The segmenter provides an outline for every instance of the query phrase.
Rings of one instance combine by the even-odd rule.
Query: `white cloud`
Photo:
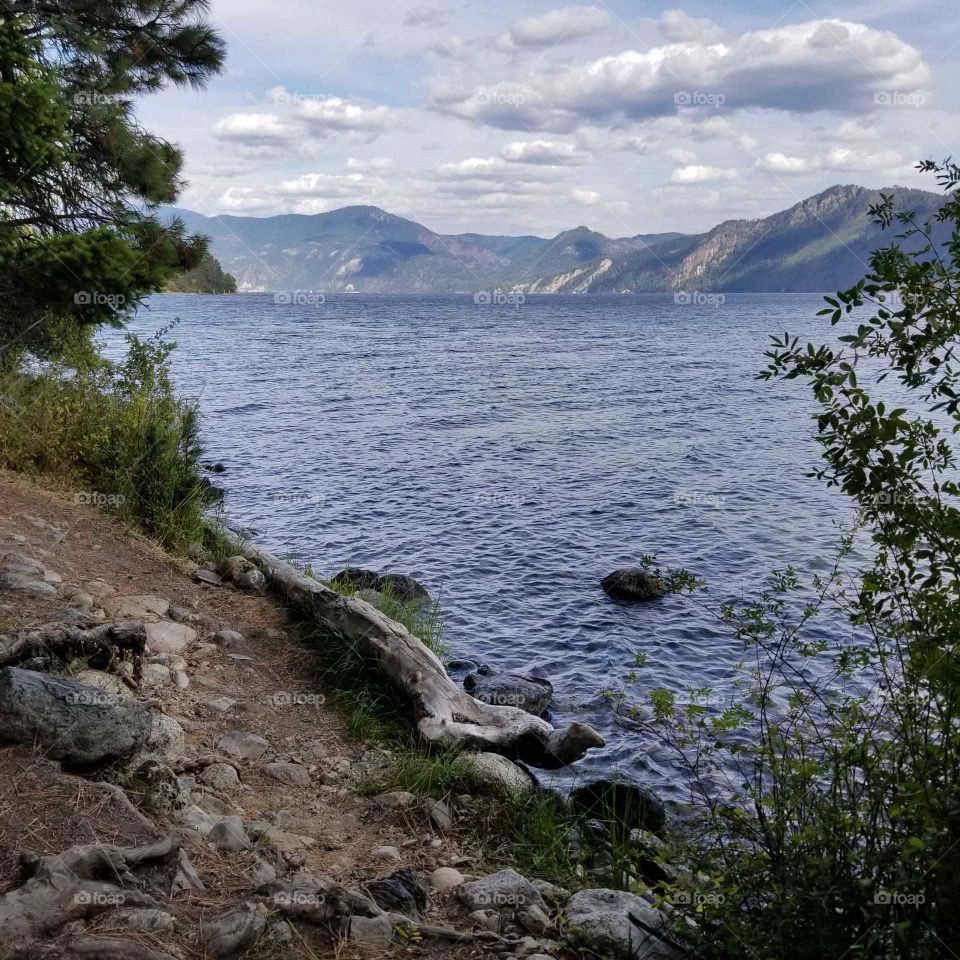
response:
[[[443,177],[453,179],[484,179],[499,178],[503,176],[508,167],[504,159],[493,157],[486,158],[474,157],[459,162],[444,164],[437,168],[437,173]]]
[[[220,139],[252,144],[289,141],[303,134],[303,129],[290,121],[273,114],[238,113],[223,118],[214,125],[213,131],[215,136]]]
[[[678,165],[692,165],[696,163],[697,159],[696,154],[692,151],[680,148],[673,148],[667,151],[667,157]]]
[[[926,89],[930,82],[930,73],[918,50],[892,34],[858,23],[822,20],[745,33],[727,43],[682,42],[645,51],[629,50],[588,63],[547,71],[519,80],[505,80],[476,92],[448,87],[435,93],[434,104],[444,112],[504,129],[550,130],[565,133],[585,124],[612,124],[691,111],[767,108],[802,114],[823,111],[865,115],[876,111],[875,94],[893,91],[905,95]]]
[[[571,197],[578,205],[585,206],[595,206],[600,200],[600,195],[597,191],[580,188],[573,188],[571,191]]]
[[[275,104],[287,106],[294,117],[306,123],[314,135],[324,136],[330,133],[352,132],[370,134],[379,134],[401,123],[402,113],[394,108],[364,100],[293,92],[281,85],[266,91]]]
[[[573,41],[597,32],[609,23],[611,17],[603,10],[594,6],[572,5],[550,11],[540,16],[523,19],[512,25],[501,40],[501,45],[517,47],[533,47],[548,46]]]
[[[811,163],[809,159],[795,156],[790,156],[777,152],[770,152],[756,162],[758,166],[771,172],[783,174],[800,174],[809,172],[811,168]]]
[[[690,184],[735,179],[738,175],[736,170],[731,168],[721,168],[710,165],[691,164],[676,168],[671,175],[671,182],[677,184]]]
[[[822,153],[804,157],[788,155],[778,152],[768,153],[756,161],[756,167],[782,175],[800,175],[817,171],[832,172],[840,172],[849,171],[867,173],[903,173],[909,169],[909,161],[902,153],[892,150],[870,153],[848,147],[834,146]]]
[[[373,157],[365,160],[351,157],[346,160],[345,166],[348,170],[357,171],[388,171],[394,167],[394,162],[391,158],[385,157]]]
[[[535,140],[531,141],[516,141],[508,143],[501,149],[501,156],[506,160],[513,163],[556,165],[563,165],[580,163],[584,160],[583,156],[572,143],[556,141]]]
[[[692,17],[681,10],[670,10],[663,13],[658,24],[661,33],[668,42],[675,43],[716,43],[723,39],[725,32],[709,19]]]

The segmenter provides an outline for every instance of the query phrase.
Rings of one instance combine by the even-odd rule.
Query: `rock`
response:
[[[212,586],[219,587],[223,585],[223,578],[213,570],[201,567],[194,572],[193,579],[198,582]]]
[[[643,602],[658,599],[666,594],[666,587],[662,580],[653,574],[641,568],[630,567],[617,570],[605,577],[601,582],[602,589],[614,599],[631,602]]]
[[[267,581],[265,575],[258,569],[254,568],[243,573],[234,579],[234,582],[239,588],[258,593],[265,593],[267,586]]]
[[[233,793],[240,788],[241,782],[235,767],[225,763],[214,763],[209,766],[198,775],[197,779],[200,784],[216,792]]]
[[[539,717],[545,712],[553,695],[552,683],[544,679],[512,673],[502,673],[481,665],[476,672],[466,676],[463,681],[464,687],[473,697],[484,702],[495,705],[516,707]]]
[[[186,690],[190,684],[190,680],[188,674],[182,670],[176,670],[173,675],[174,683],[178,690]]]
[[[180,893],[189,892],[206,893],[206,888],[184,850],[180,848],[177,855],[177,866],[175,875],[171,885],[171,896],[175,896]]]
[[[165,685],[170,683],[171,677],[169,668],[160,663],[147,663],[143,665],[141,675],[142,683],[147,687],[152,687]]]
[[[115,695],[93,686],[60,677],[9,667],[0,670],[0,740],[38,749],[48,757],[73,766],[89,766],[130,757],[147,743],[151,730],[151,714],[134,699]]]
[[[451,660],[446,664],[446,668],[449,673],[455,672],[460,673],[469,673],[474,672],[478,669],[478,665],[475,661],[464,659]]]
[[[209,814],[196,805],[193,805],[186,808],[180,815],[180,822],[186,827],[195,831],[204,837],[208,836],[219,821],[219,816]]]
[[[213,699],[207,702],[207,707],[217,713],[222,714],[231,709],[237,702],[236,700],[228,697],[222,696]]]
[[[371,851],[371,856],[377,859],[384,860],[391,860],[397,862],[401,862],[403,858],[398,849],[394,846],[385,845],[376,848]]]
[[[536,784],[532,777],[521,767],[507,758],[498,754],[486,753],[465,753],[459,758],[459,762],[474,790],[480,793],[486,793],[513,799],[517,799],[533,794]]]
[[[403,809],[408,808],[414,805],[416,801],[416,797],[411,793],[404,791],[393,791],[378,795],[376,799],[379,804],[388,809]]]
[[[42,577],[44,567],[42,563],[36,559],[27,555],[17,552],[8,552],[3,557],[2,564],[4,568],[13,570]]]
[[[252,569],[255,569],[255,565],[249,560],[241,555],[235,555],[225,559],[219,566],[219,571],[225,578],[233,580],[242,574]]]
[[[632,829],[636,828],[660,834],[666,824],[666,812],[663,802],[651,791],[628,782],[614,779],[602,779],[582,785],[573,790],[569,796],[569,803],[575,812],[606,822],[612,821]]]
[[[270,746],[269,742],[260,736],[250,733],[239,731],[231,731],[224,735],[218,743],[218,749],[227,756],[246,761],[256,761],[262,758]]]
[[[465,882],[463,874],[459,871],[450,867],[441,867],[434,870],[430,876],[430,883],[433,889],[439,894],[443,894],[454,888],[459,886]]]
[[[159,654],[180,654],[188,645],[197,639],[197,632],[189,626],[168,621],[160,621],[153,623],[148,622],[144,624],[148,645],[152,653]]]
[[[495,933],[499,933],[503,925],[503,921],[499,913],[493,910],[477,910],[469,913],[469,917],[477,924],[482,927]]]
[[[354,595],[355,599],[360,599],[370,604],[378,609],[382,609],[386,606],[387,600],[383,594],[376,590],[366,588],[357,591]]]
[[[544,909],[534,904],[528,904],[520,909],[518,913],[518,919],[521,927],[533,936],[540,937],[546,936],[554,930],[554,926]]]
[[[136,595],[118,598],[111,604],[114,617],[119,620],[135,620],[154,621],[166,616],[170,608],[170,600],[150,595]]]
[[[562,908],[571,895],[570,891],[547,881],[538,879],[533,879],[532,883],[545,902],[551,906],[557,908]]]
[[[251,878],[257,888],[263,887],[273,883],[277,878],[277,872],[275,868],[267,862],[260,860],[255,865],[251,873]]]
[[[85,669],[76,674],[73,679],[80,683],[86,684],[108,692],[120,697],[134,698],[134,692],[118,677],[103,671],[91,669]]]
[[[232,909],[216,918],[201,923],[201,940],[209,955],[216,958],[231,958],[249,950],[264,933],[268,912],[264,905],[247,902],[241,906]]]
[[[169,762],[175,762],[183,756],[186,750],[186,736],[184,730],[176,720],[161,713],[152,713],[151,718],[151,726],[147,747],[150,751],[159,755]]]
[[[354,916],[349,919],[349,939],[354,942],[375,945],[380,945],[388,943],[393,939],[394,931],[394,925],[390,915],[386,913],[371,917]]]
[[[167,617],[174,622],[183,624],[190,622],[195,622],[196,615],[188,608],[177,606],[171,606],[167,612]]]
[[[431,597],[428,591],[418,582],[409,575],[389,573],[378,577],[373,589],[403,604],[422,604],[431,602]]]
[[[248,649],[248,645],[244,636],[236,631],[225,629],[220,629],[212,636],[212,641],[224,650],[243,652]]]
[[[427,905],[427,890],[414,872],[409,869],[404,868],[395,871],[387,877],[373,880],[362,885],[362,889],[382,910],[398,912],[411,917],[422,914]]]
[[[169,814],[186,807],[190,801],[190,795],[170,766],[152,757],[148,757],[138,764],[126,778],[126,785],[139,796],[141,806],[155,813]]]
[[[175,926],[175,919],[170,913],[157,909],[142,908],[125,911],[114,915],[113,919],[129,929],[137,932],[153,934],[168,934],[173,933]]]
[[[246,833],[241,819],[236,816],[226,816],[214,825],[209,834],[209,839],[221,849],[236,851],[248,849],[253,845]]]
[[[380,577],[378,572],[362,568],[347,567],[335,574],[328,583],[350,587],[354,592],[365,589],[377,590],[377,582]]]
[[[274,779],[291,786],[304,787],[309,787],[311,782],[309,772],[306,767],[299,764],[286,762],[267,763],[262,769],[263,773]]]
[[[75,591],[68,596],[68,601],[71,608],[87,614],[91,613],[96,607],[96,602],[90,594],[83,591]]]
[[[15,574],[4,574],[2,577],[3,582],[8,586],[13,589],[36,596],[47,597],[57,597],[57,591],[54,586],[41,580],[35,580],[28,577],[13,575]]]
[[[574,894],[567,903],[566,916],[570,931],[580,943],[592,950],[626,960],[670,960],[681,957],[682,953],[671,933],[667,917],[640,897],[627,892],[604,889],[587,889]]]
[[[509,867],[498,872],[477,880],[466,883],[459,887],[456,894],[458,900],[471,910],[490,908],[498,910],[508,908],[514,909],[530,905],[545,909],[545,905],[539,893],[530,881]]]
[[[449,806],[445,801],[429,799],[426,802],[426,810],[430,820],[439,830],[444,831],[450,830],[453,826],[453,817]]]

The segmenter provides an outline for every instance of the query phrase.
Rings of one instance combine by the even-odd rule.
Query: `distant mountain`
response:
[[[181,272],[168,280],[164,288],[165,292],[202,293],[208,293],[219,294],[236,292],[236,281],[229,273],[224,272],[219,262],[208,253],[203,258],[197,266],[191,270]]]
[[[206,217],[187,210],[173,210],[191,231],[210,236],[212,253],[235,278],[241,291],[357,291],[381,293],[464,292],[499,289],[530,293],[626,293],[690,289],[719,292],[824,292],[848,286],[863,275],[870,251],[891,241],[869,219],[867,209],[883,193],[893,192],[902,204],[923,214],[933,211],[944,199],[936,193],[894,187],[881,191],[851,185],[836,186],[765,219],[725,221],[705,234],[663,233],[613,239],[582,226],[548,239],[530,236],[443,235],[372,206],[352,206],[313,216],[289,215],[260,218],[234,216]]]

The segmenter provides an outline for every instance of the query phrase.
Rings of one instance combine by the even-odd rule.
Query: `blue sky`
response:
[[[212,0],[211,17],[229,43],[228,69],[203,92],[167,91],[144,102],[140,111],[147,126],[185,147],[189,185],[181,203],[207,214],[317,213],[354,203],[371,203],[440,231],[549,235],[581,223],[616,237],[667,230],[700,231],[728,218],[765,216],[836,183],[933,185],[913,171],[915,161],[957,152],[956,93],[960,79],[960,5],[919,0],[690,3],[680,7],[650,3],[438,2]]]

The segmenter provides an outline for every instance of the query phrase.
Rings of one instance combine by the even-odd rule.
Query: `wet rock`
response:
[[[191,643],[195,641],[197,637],[196,631],[188,626],[170,621],[159,621],[154,623],[148,622],[144,624],[148,645],[152,653],[159,654],[179,654]]]
[[[631,567],[617,570],[605,577],[601,582],[602,589],[613,599],[630,602],[644,602],[658,599],[666,594],[666,587],[662,580],[646,570],[639,568]]]
[[[402,574],[388,573],[378,577],[373,589],[394,599],[403,604],[416,603],[414,604],[428,603],[432,600],[429,592],[418,582],[408,575]]]
[[[439,894],[443,894],[459,886],[465,882],[463,874],[459,871],[450,867],[441,867],[434,870],[430,876],[430,882],[433,889]]]
[[[472,788],[479,793],[486,793],[513,799],[521,798],[532,794],[536,787],[535,781],[523,768],[505,757],[492,753],[464,753],[459,760]]]
[[[510,868],[506,868],[488,876],[463,884],[456,892],[457,899],[470,909],[515,909],[530,905],[545,909],[545,905],[538,891],[529,880]]]
[[[299,787],[309,787],[311,782],[309,772],[306,767],[299,764],[287,762],[275,762],[266,764],[262,769],[264,774],[287,785]]]
[[[537,716],[542,715],[548,707],[553,694],[552,684],[547,680],[530,676],[511,673],[502,673],[486,666],[482,666],[475,672],[464,677],[464,688],[476,699],[494,705],[515,707]]]
[[[236,816],[226,816],[214,825],[209,834],[209,838],[218,848],[230,851],[249,849],[252,845],[250,840],[246,833],[241,819]]]
[[[209,766],[198,775],[197,781],[204,786],[217,792],[230,793],[237,791],[241,785],[239,775],[234,767],[225,763],[216,763]]]
[[[201,941],[209,955],[216,958],[232,958],[250,949],[265,932],[268,913],[267,908],[262,904],[247,902],[241,906],[230,910],[216,918],[201,923]]]
[[[151,714],[135,700],[113,694],[95,687],[60,677],[9,667],[0,670],[0,739],[38,749],[47,756],[73,766],[91,766],[111,760],[125,759],[144,747],[151,734]]]
[[[626,960],[672,960],[683,955],[670,930],[667,917],[640,897],[627,892],[604,889],[587,889],[574,894],[567,903],[566,916],[570,931],[578,942],[592,950]]]
[[[370,881],[362,885],[362,889],[382,910],[399,912],[407,916],[418,916],[425,911],[427,904],[427,890],[415,873],[409,869],[404,868],[396,871],[386,877]]]
[[[347,586],[355,591],[364,589],[377,590],[376,585],[380,575],[377,571],[361,568],[347,567],[336,574],[329,580],[331,584]]]
[[[569,796],[569,803],[573,810],[588,817],[595,818],[603,822],[614,822],[631,829],[640,829],[660,833],[666,825],[666,811],[663,803],[652,791],[628,782],[615,779],[601,779],[583,785],[573,790]]]
[[[231,731],[223,736],[218,743],[218,749],[227,756],[246,761],[255,761],[261,759],[269,748],[269,742],[256,734],[239,731]]]

